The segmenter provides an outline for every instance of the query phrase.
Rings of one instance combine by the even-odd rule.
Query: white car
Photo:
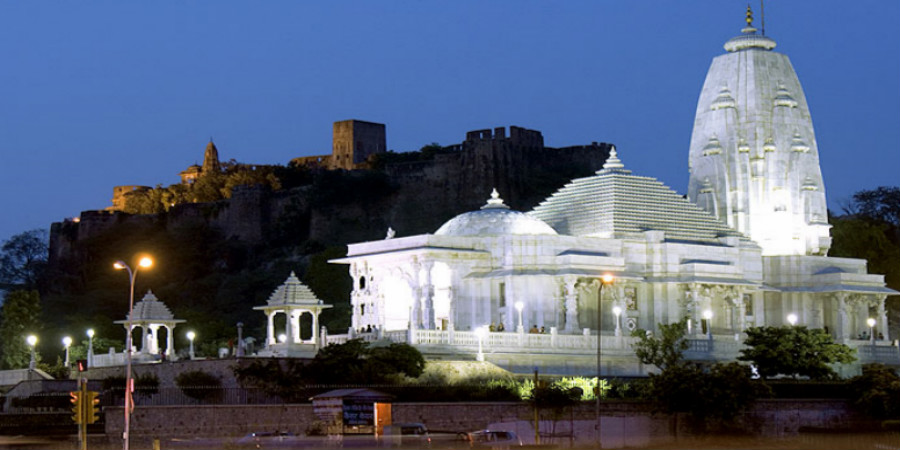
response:
[[[515,433],[510,431],[488,430],[482,430],[468,433],[470,445],[475,448],[489,448],[492,450],[506,450],[523,445],[522,441]]]

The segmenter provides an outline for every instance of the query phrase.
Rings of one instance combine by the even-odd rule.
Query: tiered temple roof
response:
[[[653,178],[632,175],[630,170],[625,169],[613,147],[607,161],[601,170],[592,176],[573,180],[537,206],[529,215],[542,220],[564,235],[605,237],[614,238],[640,237],[643,232],[653,230],[664,231],[666,239],[673,240],[716,242],[722,237],[733,236],[749,241],[747,237],[728,227],[662,183]]]

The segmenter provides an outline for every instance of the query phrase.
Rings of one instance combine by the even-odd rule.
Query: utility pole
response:
[[[534,386],[532,395],[534,399],[534,418],[535,440],[535,445],[540,445],[539,418],[539,408],[536,396],[540,388],[539,383],[538,372],[538,368],[536,365],[534,368]]]

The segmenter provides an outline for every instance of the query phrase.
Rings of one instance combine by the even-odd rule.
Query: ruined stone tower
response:
[[[386,152],[386,140],[385,125],[357,120],[346,120],[333,123],[333,150],[329,168],[351,170],[358,164],[365,162],[373,154]]]

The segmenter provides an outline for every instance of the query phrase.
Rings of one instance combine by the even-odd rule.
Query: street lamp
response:
[[[196,336],[196,335],[194,331],[190,331],[186,333],[186,337],[188,338],[190,344],[189,351],[189,356],[192,361],[195,357],[194,346],[194,340]]]
[[[870,329],[870,339],[871,343],[874,347],[875,344],[874,327],[876,324],[876,319],[869,317],[866,322]]]
[[[287,340],[287,336],[284,334],[279,334],[278,337],[278,341],[281,343],[285,343]]]
[[[711,320],[713,316],[713,312],[709,309],[707,309],[703,311],[702,316],[705,321],[706,325],[706,330],[708,339],[712,340],[711,331]]]
[[[523,302],[519,301],[515,303],[515,307],[518,313],[518,323],[517,332],[519,333],[524,333],[523,316],[522,314],[524,306]]]
[[[121,260],[115,262],[113,266],[116,270],[126,270],[129,276],[130,287],[129,296],[129,313],[127,319],[127,329],[126,346],[125,351],[127,356],[126,371],[126,386],[124,415],[123,450],[129,450],[130,417],[133,407],[133,401],[132,394],[133,390],[132,367],[132,327],[135,279],[140,268],[148,268],[152,266],[153,262],[151,258],[144,256],[139,259],[137,264],[133,270],[128,264]]]
[[[787,315],[787,320],[788,322],[791,326],[795,326],[798,320],[798,316],[795,313],[791,313]]]
[[[72,343],[72,338],[68,336],[65,336],[62,340],[62,342],[64,346],[65,351],[65,355],[64,366],[68,368],[70,361],[69,355],[70,356],[69,350]]]
[[[602,367],[601,362],[601,349],[602,343],[601,334],[602,312],[602,292],[605,285],[611,284],[614,280],[614,275],[607,273],[601,276],[598,290],[597,319],[597,373],[596,396],[596,415],[597,445],[598,449],[602,447],[601,440],[601,408],[600,395],[601,397],[600,384]]]
[[[622,311],[621,307],[617,306],[612,307],[612,311],[616,318],[616,322],[615,335],[616,337],[620,337],[622,333],[621,331],[620,320],[620,316],[622,312]]]
[[[475,333],[478,339],[478,352],[476,358],[477,361],[484,361],[484,355],[483,351],[482,342],[484,338],[487,333],[487,329],[483,326],[475,329]]]
[[[237,342],[237,346],[235,352],[235,357],[240,357],[244,356],[243,353],[243,346],[242,331],[244,324],[241,322],[237,322],[237,335],[238,337]]]
[[[94,367],[93,356],[93,338],[95,334],[94,329],[89,329],[85,332],[89,338],[89,342],[87,354],[88,363],[88,367],[92,368]]]
[[[38,338],[34,335],[29,335],[26,337],[26,341],[30,348],[30,355],[29,370],[34,370],[36,367],[36,359],[35,348]]]

